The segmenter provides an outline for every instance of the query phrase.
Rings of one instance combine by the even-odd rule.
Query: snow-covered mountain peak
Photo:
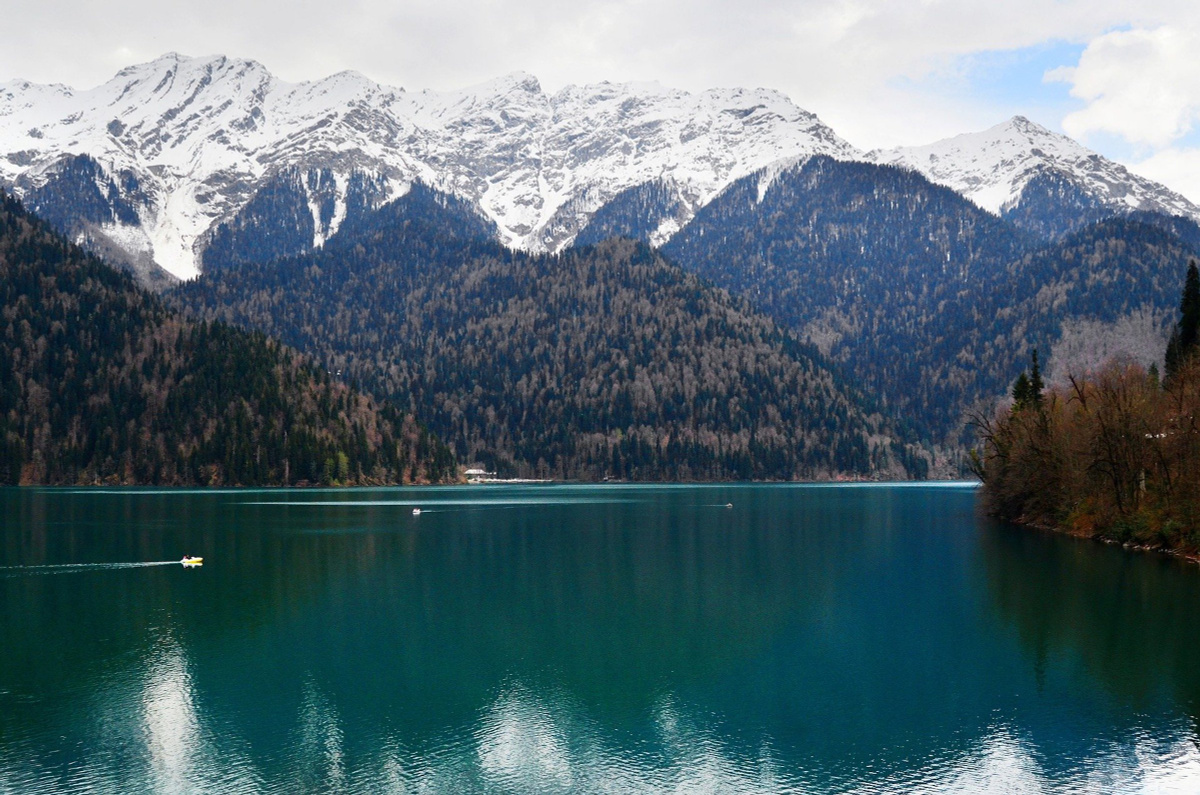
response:
[[[83,154],[96,163],[100,192],[110,198],[136,184],[137,225],[105,233],[124,244],[131,239],[177,276],[195,275],[206,239],[217,225],[236,216],[260,186],[277,174],[324,168],[333,178],[289,180],[307,191],[346,191],[351,172],[366,173],[386,184],[379,195],[394,196],[415,179],[470,200],[496,223],[508,245],[537,250],[555,250],[568,243],[598,207],[621,191],[657,179],[676,185],[688,215],[733,181],[779,160],[822,154],[849,160],[862,155],[809,113],[778,92],[765,89],[714,89],[693,94],[652,83],[610,83],[566,87],[550,96],[529,73],[518,72],[461,90],[410,92],[378,84],[352,71],[301,84],[278,80],[259,62],[222,56],[191,57],[170,52],[150,62],[126,68],[100,87],[82,91],[15,81],[0,88],[0,181],[24,195],[62,177],[62,163]],[[327,200],[314,194],[305,200],[315,207]]]
[[[233,59],[223,56],[188,57],[177,53],[170,53],[153,61],[121,70],[114,78],[96,89],[85,93],[94,93],[102,97],[110,94],[115,90],[121,94],[142,96],[142,89],[148,86],[150,95],[164,97],[179,93],[211,87],[218,89],[224,87],[236,91],[242,86],[278,82],[262,64],[253,60]]]
[[[996,213],[1016,201],[1028,180],[1045,167],[1069,164],[1087,158],[1091,153],[1069,138],[1054,133],[1022,116],[1015,117],[980,132],[963,134],[924,146],[872,151],[867,157],[875,162],[902,166],[919,171],[933,181],[946,185],[962,193],[983,208]]]
[[[463,112],[469,109],[484,106],[490,107],[513,106],[548,106],[549,98],[543,91],[537,78],[525,72],[514,72],[509,74],[460,89],[442,91],[427,89],[409,95],[411,112],[439,117]]]
[[[474,86],[470,90],[478,94],[489,94],[500,95],[510,93],[515,91],[538,95],[543,94],[541,83],[535,75],[522,71],[516,71],[500,77]]]
[[[1020,206],[1024,190],[1036,177],[1048,175],[1071,184],[1091,201],[1118,211],[1147,210],[1200,218],[1200,209],[1181,196],[1158,184],[1129,172],[1125,167],[1103,157],[1070,138],[1050,130],[1022,116],[1015,117],[980,132],[964,134],[923,146],[872,151],[866,156],[873,162],[903,166],[920,172],[933,181],[950,187],[991,212],[999,214]]]
[[[201,60],[190,56],[186,56],[174,51],[163,54],[153,60],[138,64],[134,64],[119,70],[114,76],[113,80],[130,79],[143,79],[146,75],[163,72],[174,68],[184,61]]]
[[[1055,132],[1020,115],[1016,115],[1005,121],[983,131],[956,136],[941,143],[956,143],[956,146],[946,148],[961,151],[973,149],[990,150],[998,154],[1006,154],[1002,151],[1007,147],[1015,151],[1032,148],[1040,148],[1061,156],[1084,157],[1094,154],[1076,141],[1062,134]]]
[[[1010,128],[1026,134],[1037,135],[1052,135],[1053,133],[1048,129],[1032,121],[1026,117],[1018,114],[1013,116],[1008,120],[997,125],[993,129],[997,129]]]

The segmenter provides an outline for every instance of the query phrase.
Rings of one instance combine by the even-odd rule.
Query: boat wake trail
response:
[[[0,566],[0,577],[72,573],[88,571],[138,568],[169,565],[179,565],[180,561],[137,562],[111,563],[57,564],[19,566]]]

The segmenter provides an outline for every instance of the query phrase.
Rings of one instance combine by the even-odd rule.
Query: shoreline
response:
[[[1110,546],[1117,546],[1127,551],[1145,553],[1155,553],[1186,561],[1200,566],[1200,552],[1190,552],[1178,549],[1131,542],[1124,542],[1104,537],[1098,534],[1070,528],[1040,523],[1023,519],[1007,519],[997,515],[985,514],[991,518],[1014,526],[1024,530],[1035,530],[1046,533],[1051,533]]]

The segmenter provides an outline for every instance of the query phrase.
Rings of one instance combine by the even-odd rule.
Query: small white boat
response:
[[[421,515],[422,511],[420,508],[414,508],[412,512],[412,515],[417,516]]]
[[[203,557],[198,557],[184,556],[180,562],[185,567],[192,567],[201,566],[203,563]]]

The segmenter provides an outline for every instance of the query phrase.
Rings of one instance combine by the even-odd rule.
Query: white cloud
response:
[[[325,0],[293,0],[284,8],[272,0],[109,0],[11,0],[0,33],[0,81],[15,77],[87,87],[105,81],[117,68],[173,50],[193,55],[225,54],[256,59],[287,80],[315,79],[343,69],[355,69],[378,81],[410,88],[459,88],[519,69],[536,74],[547,88],[604,80],[653,80],[692,91],[713,86],[766,86],[785,91],[800,105],[818,113],[854,144],[864,147],[926,142],[941,136],[985,126],[1030,109],[972,96],[968,90],[953,98],[939,95],[937,75],[953,72],[964,55],[1029,47],[1053,40],[1085,43],[1120,25],[1154,30],[1195,14],[1193,0],[1149,0],[1135,5],[1123,0],[859,0],[557,0],[344,0],[333,10]]]
[[[1200,204],[1200,149],[1184,145],[1190,134],[1197,132],[1200,113],[1200,10],[1188,9],[1172,16],[1169,23],[1110,31],[1091,39],[1076,65],[1048,71],[1046,80],[1069,83],[1071,96],[1083,102],[1083,107],[1065,115],[1061,124],[1065,132],[1085,143],[1123,140],[1136,157],[1124,160],[1133,171],[1163,184]]]
[[[1096,132],[1119,135],[1131,143],[1160,149],[1189,133],[1200,114],[1200,70],[1197,66],[1197,57],[1200,52],[1200,36],[1194,31],[1171,26],[1163,26],[1153,30],[1131,30],[1108,33],[1092,41],[1084,52],[1077,66],[1055,70],[1046,78],[1072,83],[1071,94],[1087,103],[1086,107],[1064,117],[1063,128],[1072,136],[1084,138]]]
[[[1132,171],[1160,183],[1185,196],[1195,203],[1200,204],[1200,149],[1171,147],[1162,150],[1139,162],[1127,164]]]

